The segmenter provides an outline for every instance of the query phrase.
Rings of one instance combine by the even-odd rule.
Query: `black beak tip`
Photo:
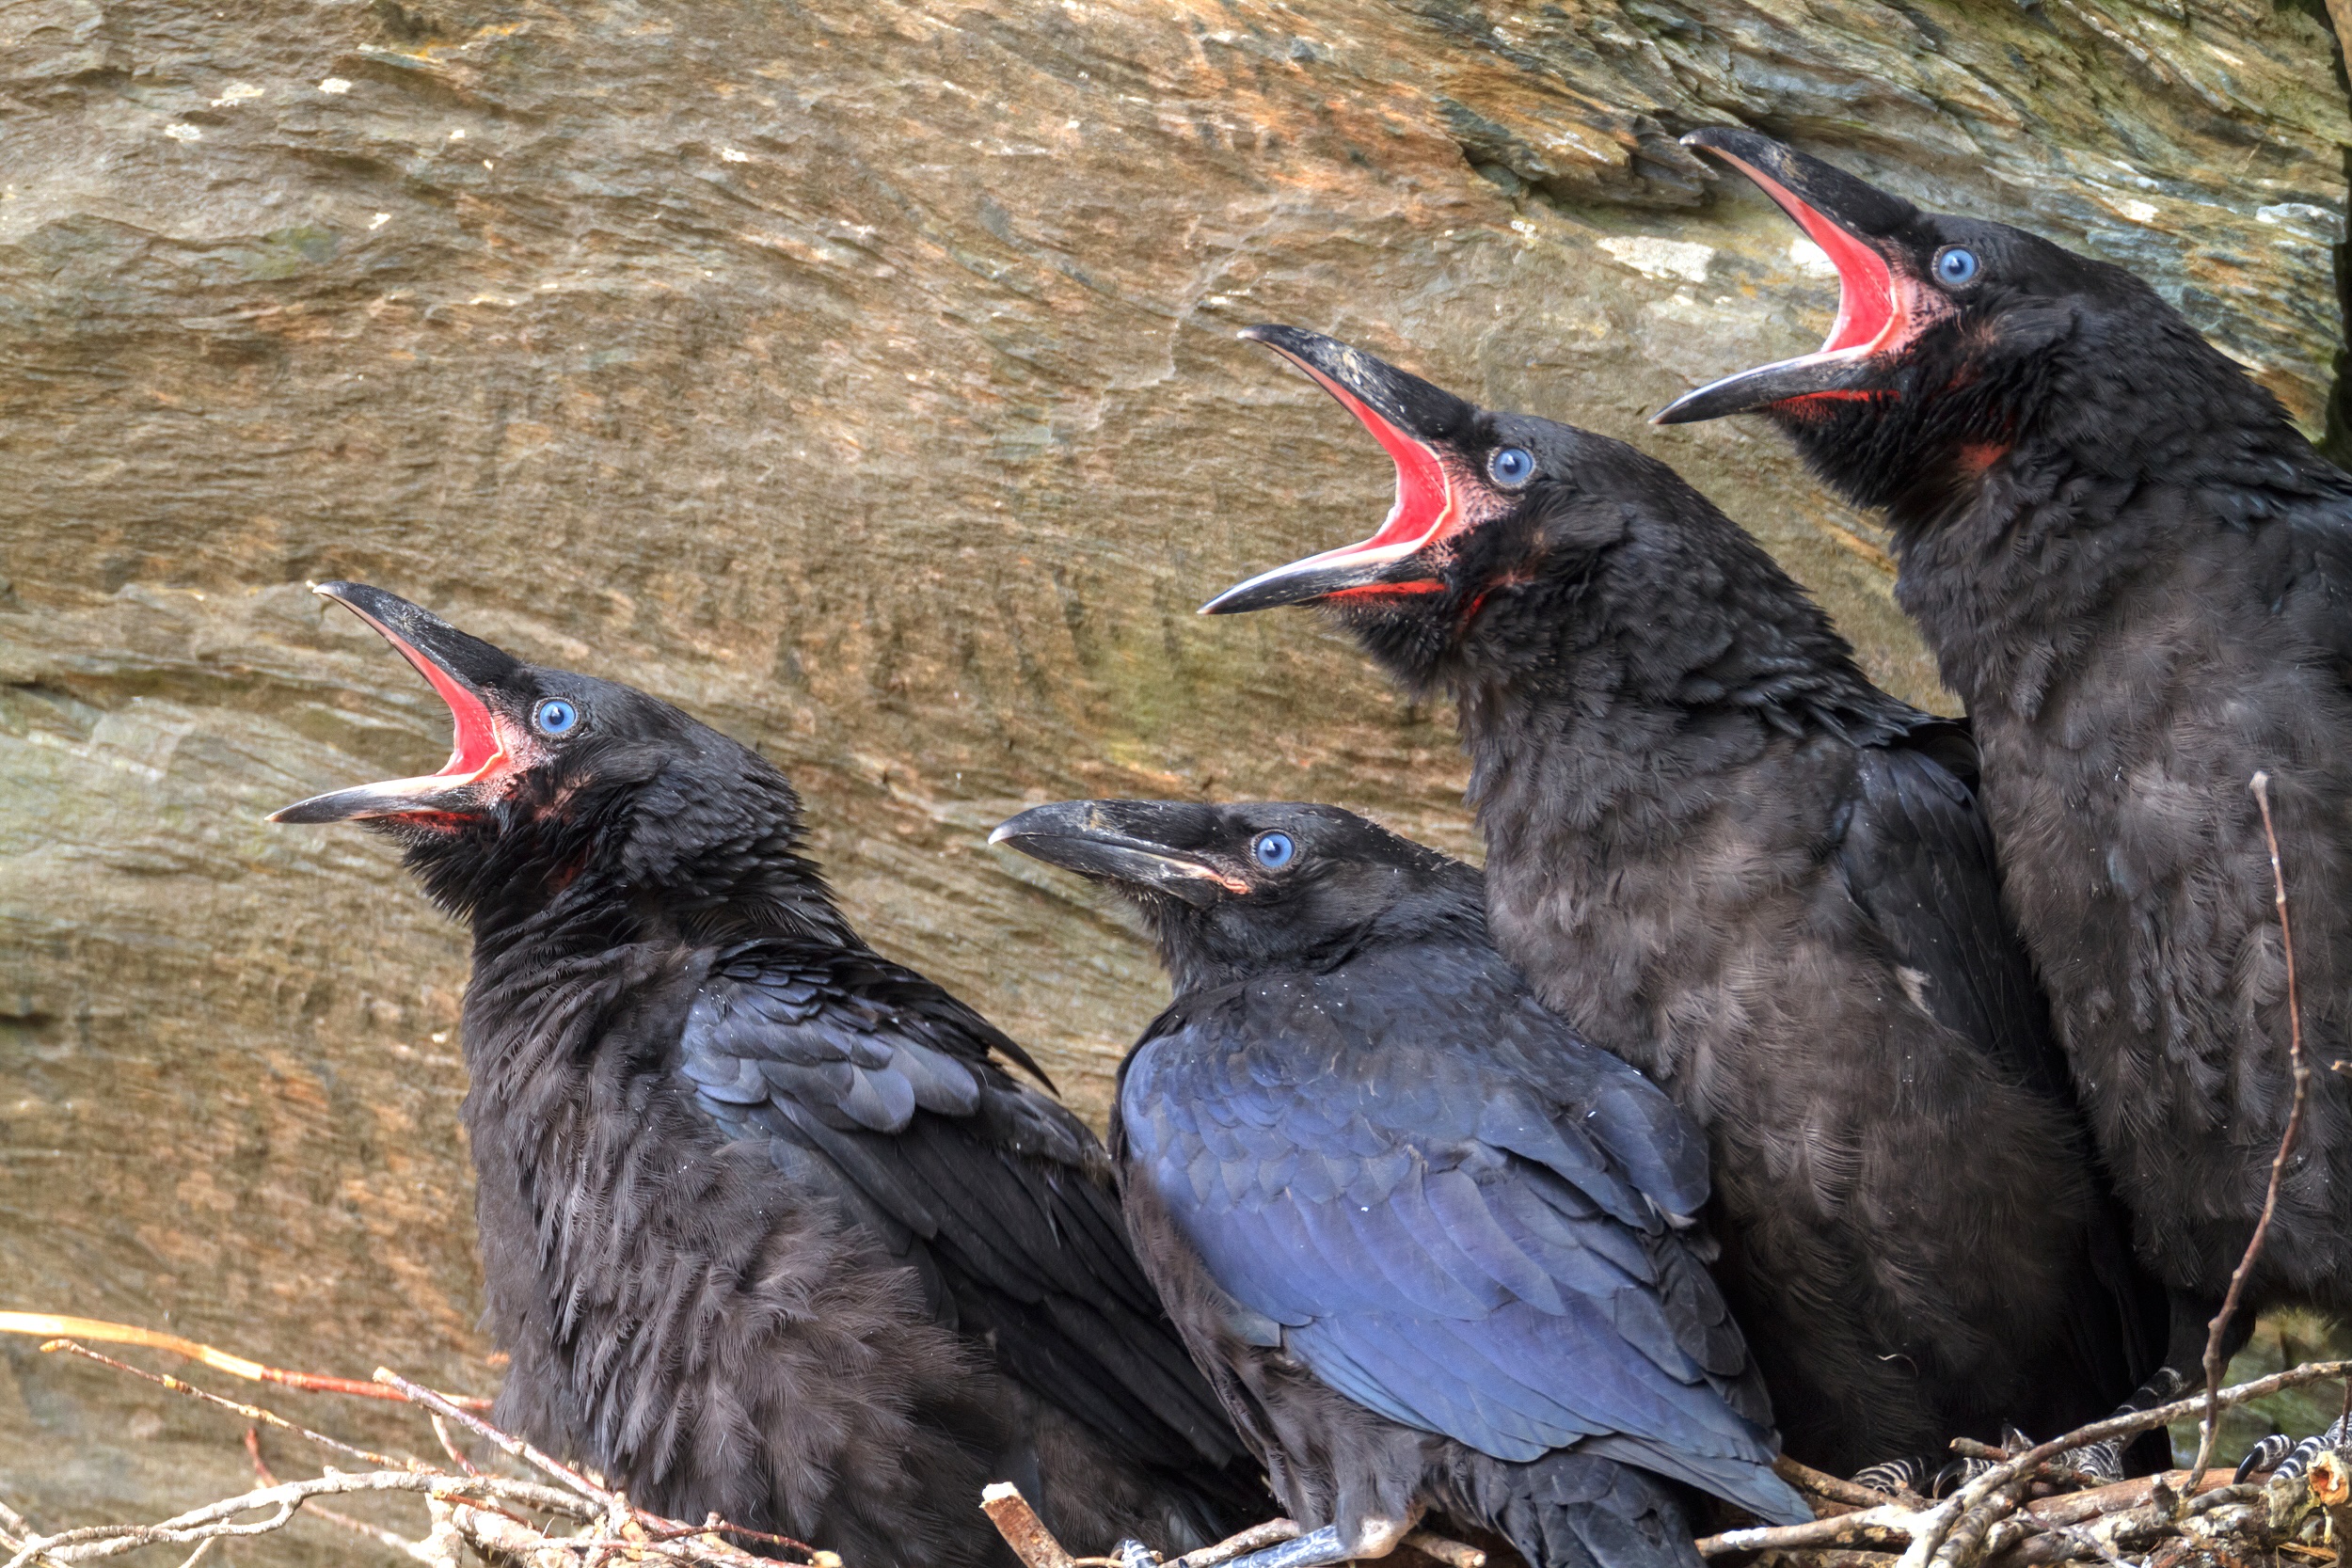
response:
[[[990,833],[988,843],[993,846],[1042,836],[1071,836],[1083,833],[1089,826],[1089,801],[1056,801],[1029,807],[1003,820]]]
[[[1306,364],[1321,364],[1329,352],[1339,346],[1330,340],[1302,328],[1278,323],[1262,323],[1240,329],[1236,336],[1242,340],[1261,344],[1285,357]]]
[[[1726,137],[1741,134],[1730,128],[1720,126],[1703,126],[1687,133],[1678,138],[1681,145],[1689,148],[1713,150],[1723,146]]]
[[[319,811],[322,802],[330,797],[313,797],[282,807],[266,815],[263,819],[267,823],[278,825],[310,825],[334,820],[334,816]]]
[[[1271,584],[1253,578],[1230,588],[1200,606],[1196,613],[1205,616],[1221,616],[1309,603],[1320,594],[1303,587]]]
[[[1785,149],[1771,138],[1741,127],[1718,125],[1699,127],[1678,138],[1682,146],[1761,164],[1770,163]]]

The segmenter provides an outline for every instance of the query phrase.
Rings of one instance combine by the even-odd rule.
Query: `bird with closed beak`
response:
[[[1696,1568],[1692,1505],[1710,1496],[1775,1523],[1806,1518],[1804,1503],[1775,1475],[1767,1402],[1692,1225],[1708,1192],[1704,1139],[1656,1086],[1544,1008],[1486,938],[1479,873],[1339,808],[1311,804],[1080,800],[1036,807],[1000,825],[992,840],[1105,884],[1136,906],[1173,981],[1174,997],[1121,1064],[1111,1137],[1132,1229],[1176,1322],[1305,1533],[1232,1568],[1296,1568],[1387,1555],[1424,1518],[1449,1531],[1504,1538],[1533,1568]]]

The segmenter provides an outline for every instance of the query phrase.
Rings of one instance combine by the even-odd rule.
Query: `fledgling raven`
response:
[[[1536,418],[1488,412],[1344,344],[1290,327],[1246,332],[1290,358],[1359,417],[1395,460],[1397,501],[1375,537],[1252,578],[1205,607],[1214,613],[1307,602],[1324,607],[1408,689],[1451,692],[1473,768],[1470,793],[1487,846],[1487,911],[1500,948],[1586,1037],[1646,1069],[1708,1132],[1724,1258],[1717,1272],[1763,1371],[1790,1453],[1836,1468],[1943,1449],[1952,1435],[1997,1436],[2005,1422],[2049,1434],[2106,1413],[2152,1368],[2163,1344],[2163,1295],[2135,1270],[2122,1219],[2101,1187],[2029,967],[2004,921],[1966,735],[1871,686],[1820,610],[1756,542],[1663,465],[1613,440]]]
[[[1019,1046],[958,1000],[861,942],[800,846],[801,806],[786,778],[753,752],[634,689],[523,662],[380,589],[335,582],[318,588],[374,626],[437,689],[453,713],[454,751],[441,772],[326,794],[277,813],[283,822],[360,821],[394,836],[434,901],[474,927],[474,965],[462,1019],[490,1329],[514,1358],[496,1412],[509,1430],[597,1466],[639,1503],[692,1521],[708,1513],[830,1546],[855,1567],[1013,1562],[977,1504],[986,1482],[1015,1480],[1065,1541],[1100,1552],[1126,1534],[1172,1549],[1203,1544],[1264,1515],[1263,1486],[1134,1259],[1103,1148],[1063,1106],[1009,1075],[991,1054],[1038,1073]]]
[[[1666,423],[1765,409],[1823,479],[1858,504],[1886,509],[1899,568],[1896,590],[1967,706],[1983,753],[1983,795],[2000,847],[2008,900],[2049,990],[2056,1027],[2148,1263],[2185,1300],[2172,1359],[2191,1367],[2257,1222],[2291,1101],[2286,974],[2269,856],[2250,775],[2268,772],[2290,907],[2305,1049],[2315,1066],[2305,1119],[2239,1323],[2281,1302],[2352,1313],[2352,1077],[2326,1069],[2352,1045],[2352,477],[2317,455],[2270,395],[2135,276],[1998,222],[1926,213],[1829,165],[1747,132],[1712,128],[1688,136],[1753,178],[1825,248],[1841,277],[1840,312],[1824,350],[1702,387],[1659,415]]]
[[[1534,1568],[1697,1568],[1677,1481],[1782,1523],[1808,1516],[1804,1504],[1773,1473],[1768,1405],[1740,1337],[1686,1230],[1708,1189],[1703,1139],[1655,1086],[1544,1009],[1486,938],[1478,872],[1330,806],[1101,800],[1039,806],[999,826],[991,840],[1109,883],[1142,908],[1176,991],[1122,1065],[1112,1137],[1131,1227],[1181,1329],[1308,1535],[1235,1567],[1289,1568],[1386,1554],[1424,1513],[1507,1538]]]

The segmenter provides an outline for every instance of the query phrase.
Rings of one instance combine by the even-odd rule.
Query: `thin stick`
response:
[[[790,1537],[726,1524],[693,1526],[630,1505],[620,1493],[596,1485],[580,1472],[454,1404],[448,1397],[415,1384],[383,1367],[374,1371],[375,1379],[423,1409],[456,1422],[508,1454],[564,1481],[585,1497],[601,1504],[605,1512],[631,1518],[657,1538],[655,1546],[637,1544],[641,1549],[657,1549],[664,1555],[675,1555],[675,1549],[659,1544],[723,1530],[793,1550],[814,1562],[822,1557],[818,1548]],[[759,1560],[722,1543],[721,1548],[752,1564]]]
[[[2263,1207],[2252,1234],[2231,1280],[2222,1306],[2210,1324],[2203,1360],[2207,1399],[2201,1420],[2198,1455],[2191,1470],[2191,1491],[2208,1469],[2217,1433],[2217,1395],[2223,1371],[2222,1348],[2227,1327],[2235,1316],[2247,1279],[2259,1258],[2274,1213],[2286,1164],[2297,1140],[2304,1113],[2310,1071],[2303,1053],[2295,957],[2284,877],[2269,796],[2267,771],[2256,771],[2250,782],[2263,822],[2274,885],[2274,901],[2280,930],[2290,1023],[2289,1055],[2293,1090],[2289,1117],[2270,1166]]]
[[[1300,1526],[1287,1518],[1278,1518],[1248,1528],[1223,1541],[1196,1549],[1168,1563],[1165,1568],[1211,1568],[1263,1548],[1294,1540],[1303,1532]]]
[[[184,1513],[151,1526],[95,1526],[29,1540],[5,1568],[24,1568],[44,1553],[68,1563],[120,1555],[149,1544],[194,1544],[208,1537],[259,1535],[282,1527],[306,1501],[313,1497],[397,1492],[445,1497],[491,1497],[577,1518],[593,1517],[576,1498],[542,1484],[492,1478],[460,1478],[405,1470],[335,1474],[261,1489]],[[233,1523],[239,1515],[270,1510],[272,1517],[251,1524]]]
[[[1985,1472],[1950,1498],[1917,1512],[1896,1503],[1800,1525],[1735,1530],[1700,1541],[1701,1556],[1837,1544],[1840,1525],[1874,1533],[1883,1527],[1894,1539],[1909,1538],[1907,1556],[1918,1552],[1923,1563],[1967,1509],[2058,1453],[2108,1438],[2133,1435],[2198,1415],[2206,1397],[2201,1394],[2169,1403],[2108,1417],[2026,1450]],[[2280,1391],[2352,1373],[2352,1359],[2312,1364],[2276,1373],[2221,1391],[2217,1399],[2225,1409]]]
[[[307,1511],[323,1521],[376,1542],[405,1555],[416,1556],[415,1544],[393,1531],[314,1503]],[[256,1477],[263,1488],[274,1487],[279,1482],[262,1456],[259,1442],[259,1427],[249,1427],[245,1432],[244,1444]],[[215,1538],[208,1537],[188,1560],[192,1562],[209,1549]]]
[[[40,1533],[31,1523],[4,1501],[0,1501],[0,1545],[12,1553],[18,1552]],[[36,1566],[55,1560],[37,1555],[33,1560]]]
[[[193,1386],[168,1374],[148,1371],[66,1338],[45,1342],[40,1348],[45,1353],[69,1353],[154,1384],[169,1390],[230,1411],[248,1420],[269,1425],[378,1467],[422,1469],[416,1461],[391,1457],[358,1448],[294,1423],[264,1408],[232,1401]]]
[[[249,1381],[275,1383],[307,1391],[336,1393],[392,1402],[403,1402],[403,1396],[378,1383],[288,1370],[255,1362],[185,1338],[106,1321],[40,1313],[0,1312],[0,1332],[143,1346],[179,1354],[217,1370]],[[490,1401],[452,1395],[453,1402],[470,1408],[488,1409]]]
[[[1403,1537],[1399,1544],[1451,1568],[1486,1568],[1488,1557],[1484,1550],[1418,1528]]]
[[[609,1509],[614,1494],[593,1483],[577,1471],[539,1450],[526,1441],[505,1433],[439,1394],[380,1367],[374,1372],[375,1381],[396,1391],[398,1396],[455,1421],[497,1446],[502,1451],[564,1481],[582,1496]]]
[[[2058,1485],[2090,1490],[2107,1484],[2105,1478],[2071,1466],[2054,1464],[2042,1466],[2039,1477]],[[1963,1457],[2000,1463],[2013,1456],[2009,1449],[1963,1437],[1951,1439],[1949,1446],[1951,1451]]]
[[[1774,1459],[1774,1473],[1799,1489],[1827,1499],[1857,1508],[1867,1509],[1902,1500],[1907,1494],[1884,1493],[1816,1469],[1783,1454]]]
[[[1955,1565],[1969,1560],[1980,1548],[1989,1544],[1996,1529],[2012,1514],[2032,1485],[2037,1471],[2027,1467],[1963,1512],[1934,1552],[1933,1562]]]
[[[1747,1552],[1780,1551],[1832,1545],[1899,1546],[1910,1541],[1919,1515],[1897,1503],[1788,1526],[1751,1528],[1728,1531],[1696,1541],[1695,1547],[1702,1559]]]
[[[428,1411],[427,1415],[437,1440],[448,1457],[467,1475],[477,1475],[483,1473],[456,1445],[449,1430],[445,1418],[437,1412]]]

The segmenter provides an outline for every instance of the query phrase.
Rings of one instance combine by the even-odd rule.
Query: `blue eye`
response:
[[[551,736],[560,736],[571,731],[578,724],[579,715],[575,705],[564,700],[557,698],[544,701],[534,710],[534,722],[542,733]]]
[[[1488,474],[1499,484],[1516,486],[1525,483],[1533,475],[1535,461],[1527,450],[1516,447],[1506,447],[1494,451],[1488,462]]]
[[[1294,841],[1284,833],[1274,832],[1262,834],[1253,844],[1253,853],[1259,863],[1269,869],[1279,869],[1290,863],[1295,855]]]
[[[1978,259],[1972,251],[1963,247],[1947,247],[1938,255],[1934,262],[1937,277],[1946,284],[1955,285],[1966,283],[1975,277],[1979,269]]]

